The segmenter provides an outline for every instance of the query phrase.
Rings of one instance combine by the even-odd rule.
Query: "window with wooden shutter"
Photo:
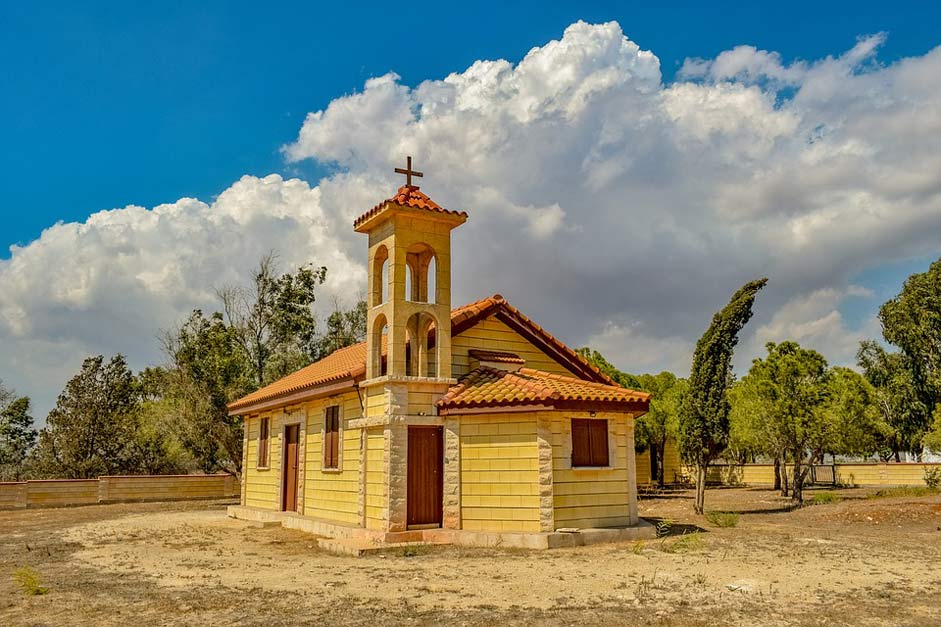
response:
[[[599,419],[572,419],[571,423],[572,443],[572,467],[605,467],[609,465],[608,433],[608,425],[607,420]]]
[[[268,468],[269,464],[270,432],[270,418],[261,418],[259,428],[259,432],[257,456],[257,468]]]
[[[339,469],[339,441],[340,423],[339,406],[330,406],[325,409],[324,420],[324,431],[323,446],[324,460],[323,465],[324,469]]]

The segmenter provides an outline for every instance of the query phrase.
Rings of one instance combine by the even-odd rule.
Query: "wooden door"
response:
[[[408,431],[407,488],[407,526],[440,526],[442,518],[443,480],[443,427],[410,426]]]
[[[297,511],[297,503],[298,472],[299,460],[299,425],[286,425],[284,439],[285,445],[284,464],[282,480],[282,511]]]

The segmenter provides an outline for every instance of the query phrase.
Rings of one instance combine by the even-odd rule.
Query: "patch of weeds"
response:
[[[935,490],[941,490],[941,466],[937,467],[926,467],[924,469],[924,480],[928,488]]]
[[[665,542],[661,544],[661,551],[668,553],[682,553],[700,550],[705,547],[705,543],[700,532],[692,532],[678,537],[677,539],[669,543]]]
[[[429,553],[431,549],[426,545],[415,544],[403,547],[401,553],[402,557],[408,558],[423,555]]]
[[[41,575],[30,567],[21,567],[14,571],[12,575],[13,580],[24,594],[30,596],[36,596],[45,594],[49,591],[47,587],[43,586]]]
[[[657,523],[656,527],[656,531],[657,537],[664,537],[670,535],[674,524],[674,521],[670,519],[663,519]]]
[[[715,527],[726,528],[733,528],[737,526],[739,521],[740,515],[736,512],[727,512],[711,511],[705,513],[706,520]]]
[[[871,499],[878,498],[909,497],[916,497],[931,496],[939,493],[941,490],[925,486],[902,486],[900,487],[888,488],[877,490],[866,497]]]
[[[639,555],[643,553],[646,547],[646,543],[641,540],[636,540],[631,545],[631,550],[635,555]]]
[[[700,573],[693,576],[693,583],[697,586],[701,587],[705,587],[707,579],[705,573]]]
[[[838,494],[831,492],[820,492],[812,495],[811,504],[816,505],[838,503],[843,499]]]

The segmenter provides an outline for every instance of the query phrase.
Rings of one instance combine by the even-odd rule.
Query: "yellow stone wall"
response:
[[[581,528],[617,526],[630,524],[628,457],[628,442],[632,442],[632,432],[628,432],[631,418],[624,414],[598,415],[595,419],[607,418],[609,433],[609,450],[613,464],[606,468],[571,468],[571,417],[589,418],[589,415],[567,415],[554,412],[550,416],[550,423],[553,465],[553,499],[555,528],[576,527]]]
[[[249,506],[276,510],[280,509],[280,501],[278,493],[280,466],[280,440],[278,436],[281,426],[278,419],[280,412],[276,414],[266,413],[256,416],[245,419],[245,427],[248,433],[247,461],[243,466],[246,477],[246,499],[245,504]],[[265,469],[257,469],[259,429],[262,416],[271,418],[269,433],[269,467]]]
[[[365,507],[366,527],[372,529],[378,529],[382,528],[385,516],[384,510],[388,492],[388,485],[385,468],[385,437],[384,428],[368,428],[366,438],[366,466],[365,489]]]
[[[475,349],[512,352],[517,354],[526,361],[524,366],[566,376],[576,376],[501,321],[489,317],[458,335],[452,338],[452,376],[458,378],[470,372],[468,350]]]
[[[352,524],[360,524],[359,501],[360,431],[349,427],[349,421],[363,416],[357,392],[348,392],[340,395],[318,399],[305,405],[307,415],[304,471],[304,514],[316,518]],[[340,443],[341,457],[339,470],[323,469],[323,433],[325,408],[334,405],[340,405],[341,421]]]
[[[539,507],[537,425],[535,413],[509,413],[478,416],[470,415],[460,416],[461,450],[461,516],[463,529],[478,531],[514,531],[539,532]]]

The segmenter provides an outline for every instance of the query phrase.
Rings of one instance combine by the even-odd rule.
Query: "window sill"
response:
[[[320,473],[327,474],[338,474],[342,473],[342,469],[340,468],[322,468]]]
[[[272,468],[269,466],[257,466],[255,469],[255,470],[264,471],[270,470]]]
[[[616,467],[609,465],[602,466],[571,466],[570,470],[580,471],[603,470],[614,470]]]

